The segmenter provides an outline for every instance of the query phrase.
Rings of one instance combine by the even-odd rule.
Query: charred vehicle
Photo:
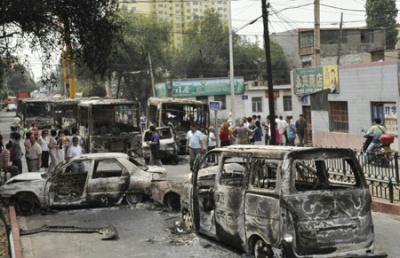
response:
[[[4,185],[0,187],[0,193],[1,197],[5,203],[15,203],[17,210],[22,213],[29,213],[38,208],[46,209],[47,208],[87,206],[90,205],[106,205],[119,204],[124,200],[131,205],[141,200],[144,195],[151,196],[151,184],[153,180],[157,180],[163,177],[165,173],[165,168],[154,166],[150,167],[142,166],[138,163],[131,162],[127,154],[119,153],[97,153],[95,154],[85,154],[75,158],[68,162],[59,164],[52,173],[37,172],[25,173],[16,176],[7,181]]]
[[[252,254],[256,257],[386,257],[386,254],[374,254],[374,230],[371,213],[371,197],[361,168],[352,150],[346,149],[305,148],[266,146],[231,146],[210,151],[196,165],[182,203],[183,218],[186,226],[192,225],[196,232],[203,234]],[[334,170],[329,168],[333,161],[344,165],[345,171]]]
[[[190,124],[195,124],[199,130],[204,131],[208,130],[209,124],[209,111],[208,104],[203,102],[189,99],[167,98],[157,98],[153,97],[148,100],[147,118],[149,122],[154,125],[160,130],[170,127],[172,130],[175,143],[168,142],[169,149],[173,151],[174,144],[176,145],[177,151],[180,154],[184,154],[186,150],[186,134],[190,129]]]
[[[38,129],[48,129],[52,127],[54,123],[54,120],[52,112],[52,107],[54,100],[45,98],[33,99],[35,98],[26,99],[22,100],[22,120],[24,128],[29,128],[33,122]]]
[[[160,153],[161,159],[163,163],[169,163],[178,164],[179,160],[178,155],[178,148],[175,140],[176,138],[175,131],[170,127],[162,127],[160,128],[156,128],[160,136]],[[151,134],[150,130],[145,130],[142,136],[142,152],[143,156],[147,164],[150,159],[150,147],[148,143],[151,139]]]
[[[87,152],[122,152],[126,153],[135,152],[140,154],[141,138],[139,123],[139,105],[135,102],[122,99],[104,99],[97,98],[93,99],[81,101],[79,105],[78,118],[78,122],[81,136],[84,141]]]
[[[78,99],[55,99],[52,105],[52,110],[54,118],[54,127],[58,129],[71,129],[75,127],[77,127],[78,107],[79,101]]]

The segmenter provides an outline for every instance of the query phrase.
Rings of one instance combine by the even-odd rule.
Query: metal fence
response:
[[[357,157],[362,167],[364,173],[372,196],[375,197],[389,200],[391,203],[396,202],[400,202],[399,161],[399,156],[396,152],[392,158],[385,166],[367,163],[362,153],[358,153]],[[330,160],[326,163],[330,176],[337,181],[349,182],[353,182],[354,180],[351,172],[350,174],[351,169],[347,163],[343,160]]]

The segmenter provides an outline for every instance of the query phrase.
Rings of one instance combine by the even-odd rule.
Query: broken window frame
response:
[[[269,192],[278,192],[280,188],[281,172],[282,160],[272,159],[267,159],[256,157],[257,158],[253,158],[250,160],[249,169],[249,185],[248,189],[252,191]],[[262,187],[256,186],[253,181],[256,175],[256,174],[262,166],[268,164],[273,164],[276,166],[276,170],[275,179],[269,179],[270,181],[275,183],[275,185],[273,189]],[[265,177],[264,180],[266,179]]]

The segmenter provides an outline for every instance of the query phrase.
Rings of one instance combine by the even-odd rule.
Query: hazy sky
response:
[[[271,33],[294,29],[297,28],[312,27],[314,22],[313,7],[314,0],[270,0],[271,5],[270,28]],[[365,0],[320,0],[321,4],[329,5],[345,9],[351,9],[357,11],[341,10],[335,9],[324,6],[321,6],[321,27],[339,27],[340,13],[343,12],[344,16],[344,27],[354,27],[365,26],[365,14],[364,10]],[[261,0],[232,0],[232,21],[234,29],[238,29],[261,15]],[[244,35],[253,41],[256,40],[262,41],[261,37],[263,32],[262,19],[252,25],[248,26],[240,31],[239,34]],[[41,64],[38,58],[38,53],[30,55],[29,51],[24,51],[24,55],[28,54],[27,59],[34,74],[36,79],[40,78],[42,71]],[[305,6],[293,9],[281,10],[285,8],[300,6]],[[397,1],[397,8],[400,8],[400,1]],[[396,21],[400,22],[399,16]]]

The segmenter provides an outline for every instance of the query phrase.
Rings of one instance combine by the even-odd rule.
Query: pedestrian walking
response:
[[[30,137],[31,148],[30,146],[29,151],[27,155],[26,154],[27,160],[27,164],[29,173],[30,172],[38,172],[41,166],[41,160],[42,150],[36,138],[32,135]]]
[[[75,157],[80,156],[82,153],[82,149],[80,145],[79,144],[79,138],[76,136],[75,135],[72,139],[72,144],[73,145],[69,146],[66,158],[67,160],[68,161]],[[81,162],[73,162],[72,165],[72,171],[75,172],[80,173],[84,173],[85,171],[84,163],[80,161]]]
[[[197,155],[201,154],[203,150],[202,147],[202,142],[201,142],[203,135],[197,128],[195,124],[192,124],[190,128],[191,128],[187,133],[186,137],[187,141],[187,151],[189,152],[190,160],[190,168],[193,172],[193,167],[195,159],[196,159]]]
[[[207,146],[208,151],[210,151],[216,148],[217,144],[217,138],[215,133],[215,129],[212,127],[209,128],[208,139],[208,148]],[[208,162],[213,163],[215,162],[215,155],[209,155]]]
[[[20,143],[21,138],[21,134],[18,132],[13,134],[12,145],[10,153],[10,158],[13,166],[17,167],[18,171],[18,173],[22,173],[22,158],[23,154]]]
[[[254,141],[255,139],[254,144],[257,145],[264,145],[263,140],[262,142],[263,138],[263,134],[261,126],[261,123],[258,119],[255,123],[256,126],[254,132]]]
[[[281,141],[281,145],[285,145],[286,143],[285,139],[285,135],[286,129],[288,124],[287,123],[283,118],[282,116],[278,116],[280,117],[276,119],[278,131],[280,136]]]
[[[12,147],[12,143],[10,142],[6,144],[5,149],[4,147],[0,154],[0,169],[5,172],[7,172],[8,168],[13,164],[11,164],[10,155],[10,151]]]
[[[288,116],[287,119],[288,126],[286,132],[287,137],[288,141],[288,144],[286,145],[293,146],[295,145],[296,130],[296,127],[295,122],[292,116]]]
[[[52,129],[50,133],[49,144],[48,144],[50,159],[50,163],[49,170],[47,171],[53,172],[55,168],[61,161],[61,159],[59,159],[59,145],[56,138],[57,138],[57,130],[53,129]]]
[[[43,130],[41,133],[41,135],[38,140],[38,144],[39,143],[42,150],[42,154],[41,157],[42,161],[41,164],[41,168],[43,168],[47,169],[49,166],[49,143],[48,130]]]
[[[229,127],[229,123],[227,121],[222,123],[219,134],[220,142],[220,147],[227,146],[231,145],[232,135]]]
[[[157,165],[161,166],[163,164],[162,163],[160,159],[160,136],[156,129],[154,125],[151,125],[150,127],[151,137],[149,142],[148,140],[148,143],[150,147],[150,165]]]
[[[140,118],[140,124],[142,132],[144,132],[146,129],[147,122],[147,118],[143,112]]]
[[[25,134],[24,146],[25,156],[27,164],[28,164],[28,157],[30,150],[32,146],[30,138],[31,138],[32,134],[30,131],[27,131]]]
[[[304,146],[304,139],[305,133],[307,126],[307,122],[304,118],[302,114],[300,114],[298,119],[295,124],[296,129],[296,133],[298,137],[299,141],[299,146]]]
[[[254,132],[250,129],[246,127],[245,128],[243,121],[240,121],[238,126],[233,130],[233,134],[236,138],[236,143],[239,144],[248,144],[249,142],[249,135],[253,133]]]

